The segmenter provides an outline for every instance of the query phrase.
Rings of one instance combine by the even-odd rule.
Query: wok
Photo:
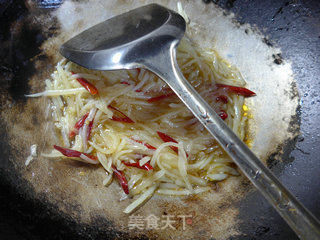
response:
[[[319,119],[320,121],[319,107],[320,99],[318,95],[320,88],[319,80],[320,34],[320,3],[313,1],[216,1],[222,8],[235,13],[240,25],[246,23],[256,25],[267,37],[262,40],[269,46],[280,46],[282,54],[274,57],[274,64],[281,64],[284,58],[291,61],[298,87],[301,104],[297,111],[295,122],[300,125],[300,135],[292,141],[286,143],[281,157],[282,161],[274,160],[277,153],[270,156],[267,162],[269,167],[278,175],[280,179],[316,217],[320,218],[320,194],[319,190],[320,180],[319,175],[320,165],[319,156],[320,148]],[[22,176],[19,167],[14,161],[17,154],[23,150],[17,145],[8,144],[9,136],[8,127],[2,120],[0,132],[2,139],[0,146],[1,151],[0,172],[1,185],[0,200],[0,239],[98,239],[102,238],[111,239],[118,238],[127,239],[128,233],[112,227],[112,223],[104,219],[95,218],[95,223],[88,225],[76,221],[70,216],[57,210],[56,205],[45,200],[45,196],[39,196],[35,197],[34,190]],[[28,80],[34,75],[36,70],[33,59],[39,59],[50,68],[50,57],[41,53],[39,47],[46,39],[60,31],[54,19],[44,22],[40,21],[49,17],[50,11],[60,6],[61,1],[14,1],[6,0],[0,2],[1,24],[0,36],[1,48],[0,52],[1,82],[1,107],[11,105],[16,117],[12,124],[12,129],[20,122],[19,111],[23,111],[26,105],[24,94],[30,93],[30,86]],[[230,239],[298,239],[295,235],[260,194],[253,190],[243,199],[235,204],[239,209],[239,214],[241,234]],[[40,120],[31,118],[31,126],[38,126]],[[31,132],[30,126],[24,126]]]

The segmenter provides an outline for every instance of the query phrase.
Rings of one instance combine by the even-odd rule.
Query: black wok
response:
[[[270,46],[280,46],[283,55],[274,56],[274,64],[281,64],[283,59],[289,59],[292,63],[301,102],[295,121],[300,124],[300,135],[293,141],[287,142],[285,150],[282,154],[282,162],[275,161],[274,156],[270,156],[268,162],[269,167],[278,175],[281,180],[316,217],[320,218],[320,175],[320,107],[320,78],[320,2],[316,0],[308,1],[271,1],[267,0],[255,1],[224,1],[214,1],[222,7],[235,13],[240,24],[249,23],[258,27],[267,37],[263,41]],[[68,215],[59,213],[54,204],[50,204],[38,197],[34,199],[33,190],[21,176],[14,163],[15,152],[20,149],[10,147],[7,143],[8,134],[4,124],[0,122],[1,149],[0,162],[0,239],[102,239],[127,238],[127,233],[116,230],[102,230],[94,225],[85,225],[74,221]],[[57,0],[45,1],[23,1],[1,0],[0,5],[0,19],[1,23],[0,34],[0,103],[8,101],[22,110],[26,102],[24,94],[29,93],[28,79],[34,74],[35,68],[31,59],[35,57],[45,60],[46,56],[41,54],[39,47],[45,40],[57,31],[55,23],[49,24],[45,31],[32,21],[33,17],[37,15],[45,16],[60,5],[61,1]],[[242,234],[234,239],[298,239],[288,226],[258,192],[252,192],[238,204],[240,209],[241,229]],[[19,112],[16,112],[16,121],[19,122]],[[38,124],[35,118],[33,124]]]

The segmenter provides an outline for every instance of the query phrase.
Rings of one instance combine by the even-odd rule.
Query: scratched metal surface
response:
[[[282,58],[291,60],[301,98],[301,107],[298,121],[301,121],[301,135],[296,142],[287,147],[283,163],[277,163],[269,159],[273,171],[279,176],[281,180],[316,216],[320,218],[320,180],[319,176],[320,168],[320,131],[319,127],[320,113],[319,109],[320,101],[319,91],[320,87],[320,2],[316,0],[308,1],[273,1],[267,0],[253,1],[218,0],[214,1],[203,1],[209,4],[216,4],[235,13],[240,23],[249,23],[255,25],[269,37],[264,40],[268,43],[282,48],[282,56],[275,56],[275,62],[280,64]],[[94,226],[83,226],[74,222],[66,216],[60,216],[54,210],[54,206],[49,206],[35,201],[13,184],[19,177],[10,172],[11,167],[8,158],[10,151],[2,141],[0,147],[2,154],[0,166],[0,239],[86,239],[115,238],[120,233],[114,232],[97,232]],[[28,91],[28,86],[24,80],[33,73],[32,65],[28,60],[39,53],[38,47],[46,37],[35,29],[22,26],[24,30],[15,37],[13,27],[17,27],[13,23],[25,17],[29,13],[24,1],[0,0],[0,47],[0,84],[7,86],[17,104],[24,101],[22,95]],[[239,205],[241,218],[243,222],[241,226],[243,235],[236,239],[297,239],[293,232],[264,199],[255,191]],[[61,0],[44,0],[38,2],[43,12],[59,6]],[[5,130],[0,133],[5,134]],[[5,140],[5,135],[1,136]]]

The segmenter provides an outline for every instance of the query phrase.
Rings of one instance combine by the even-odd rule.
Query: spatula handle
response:
[[[285,220],[301,239],[320,239],[320,223],[282,184],[273,174],[236,135],[194,89],[191,85],[183,76],[179,69],[176,59],[176,48],[171,46],[170,51],[170,55],[157,56],[157,61],[154,65],[150,65],[149,68],[163,78],[172,89],[190,110],[227,152],[242,171]]]

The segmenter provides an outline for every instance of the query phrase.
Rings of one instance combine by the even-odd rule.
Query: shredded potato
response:
[[[130,195],[138,197],[123,211],[129,214],[154,194],[176,195],[181,196],[209,191],[214,182],[223,180],[232,175],[239,175],[232,161],[217,143],[192,114],[165,83],[150,71],[143,69],[139,69],[115,71],[97,71],[85,69],[65,59],[58,63],[56,70],[52,75],[52,79],[46,81],[46,89],[43,93],[28,95],[32,97],[47,96],[50,101],[50,106],[55,126],[60,132],[61,146],[84,153],[83,158],[86,162],[94,161],[91,156],[95,156],[107,173],[102,185],[110,185],[114,170],[118,171],[118,178],[123,173],[127,182],[122,182],[120,185],[127,184]],[[185,37],[178,47],[177,59],[182,72],[186,78],[218,114],[222,109],[227,115],[225,122],[243,141],[246,133],[246,118],[243,95],[229,92],[223,88],[216,88],[215,83],[226,84],[240,87],[245,85],[245,81],[237,70],[224,60],[212,49],[201,49]],[[76,80],[83,77],[99,90],[99,94],[92,95]],[[73,138],[69,137],[76,123],[87,113],[84,123]],[[46,154],[47,157],[62,157],[61,153],[55,150],[50,154]],[[157,132],[162,133],[173,141],[164,141]],[[224,101],[218,101],[219,96],[225,96]],[[87,140],[87,132],[90,127],[90,136]],[[142,169],[148,165],[151,170]],[[93,125],[89,127],[92,120]]]

